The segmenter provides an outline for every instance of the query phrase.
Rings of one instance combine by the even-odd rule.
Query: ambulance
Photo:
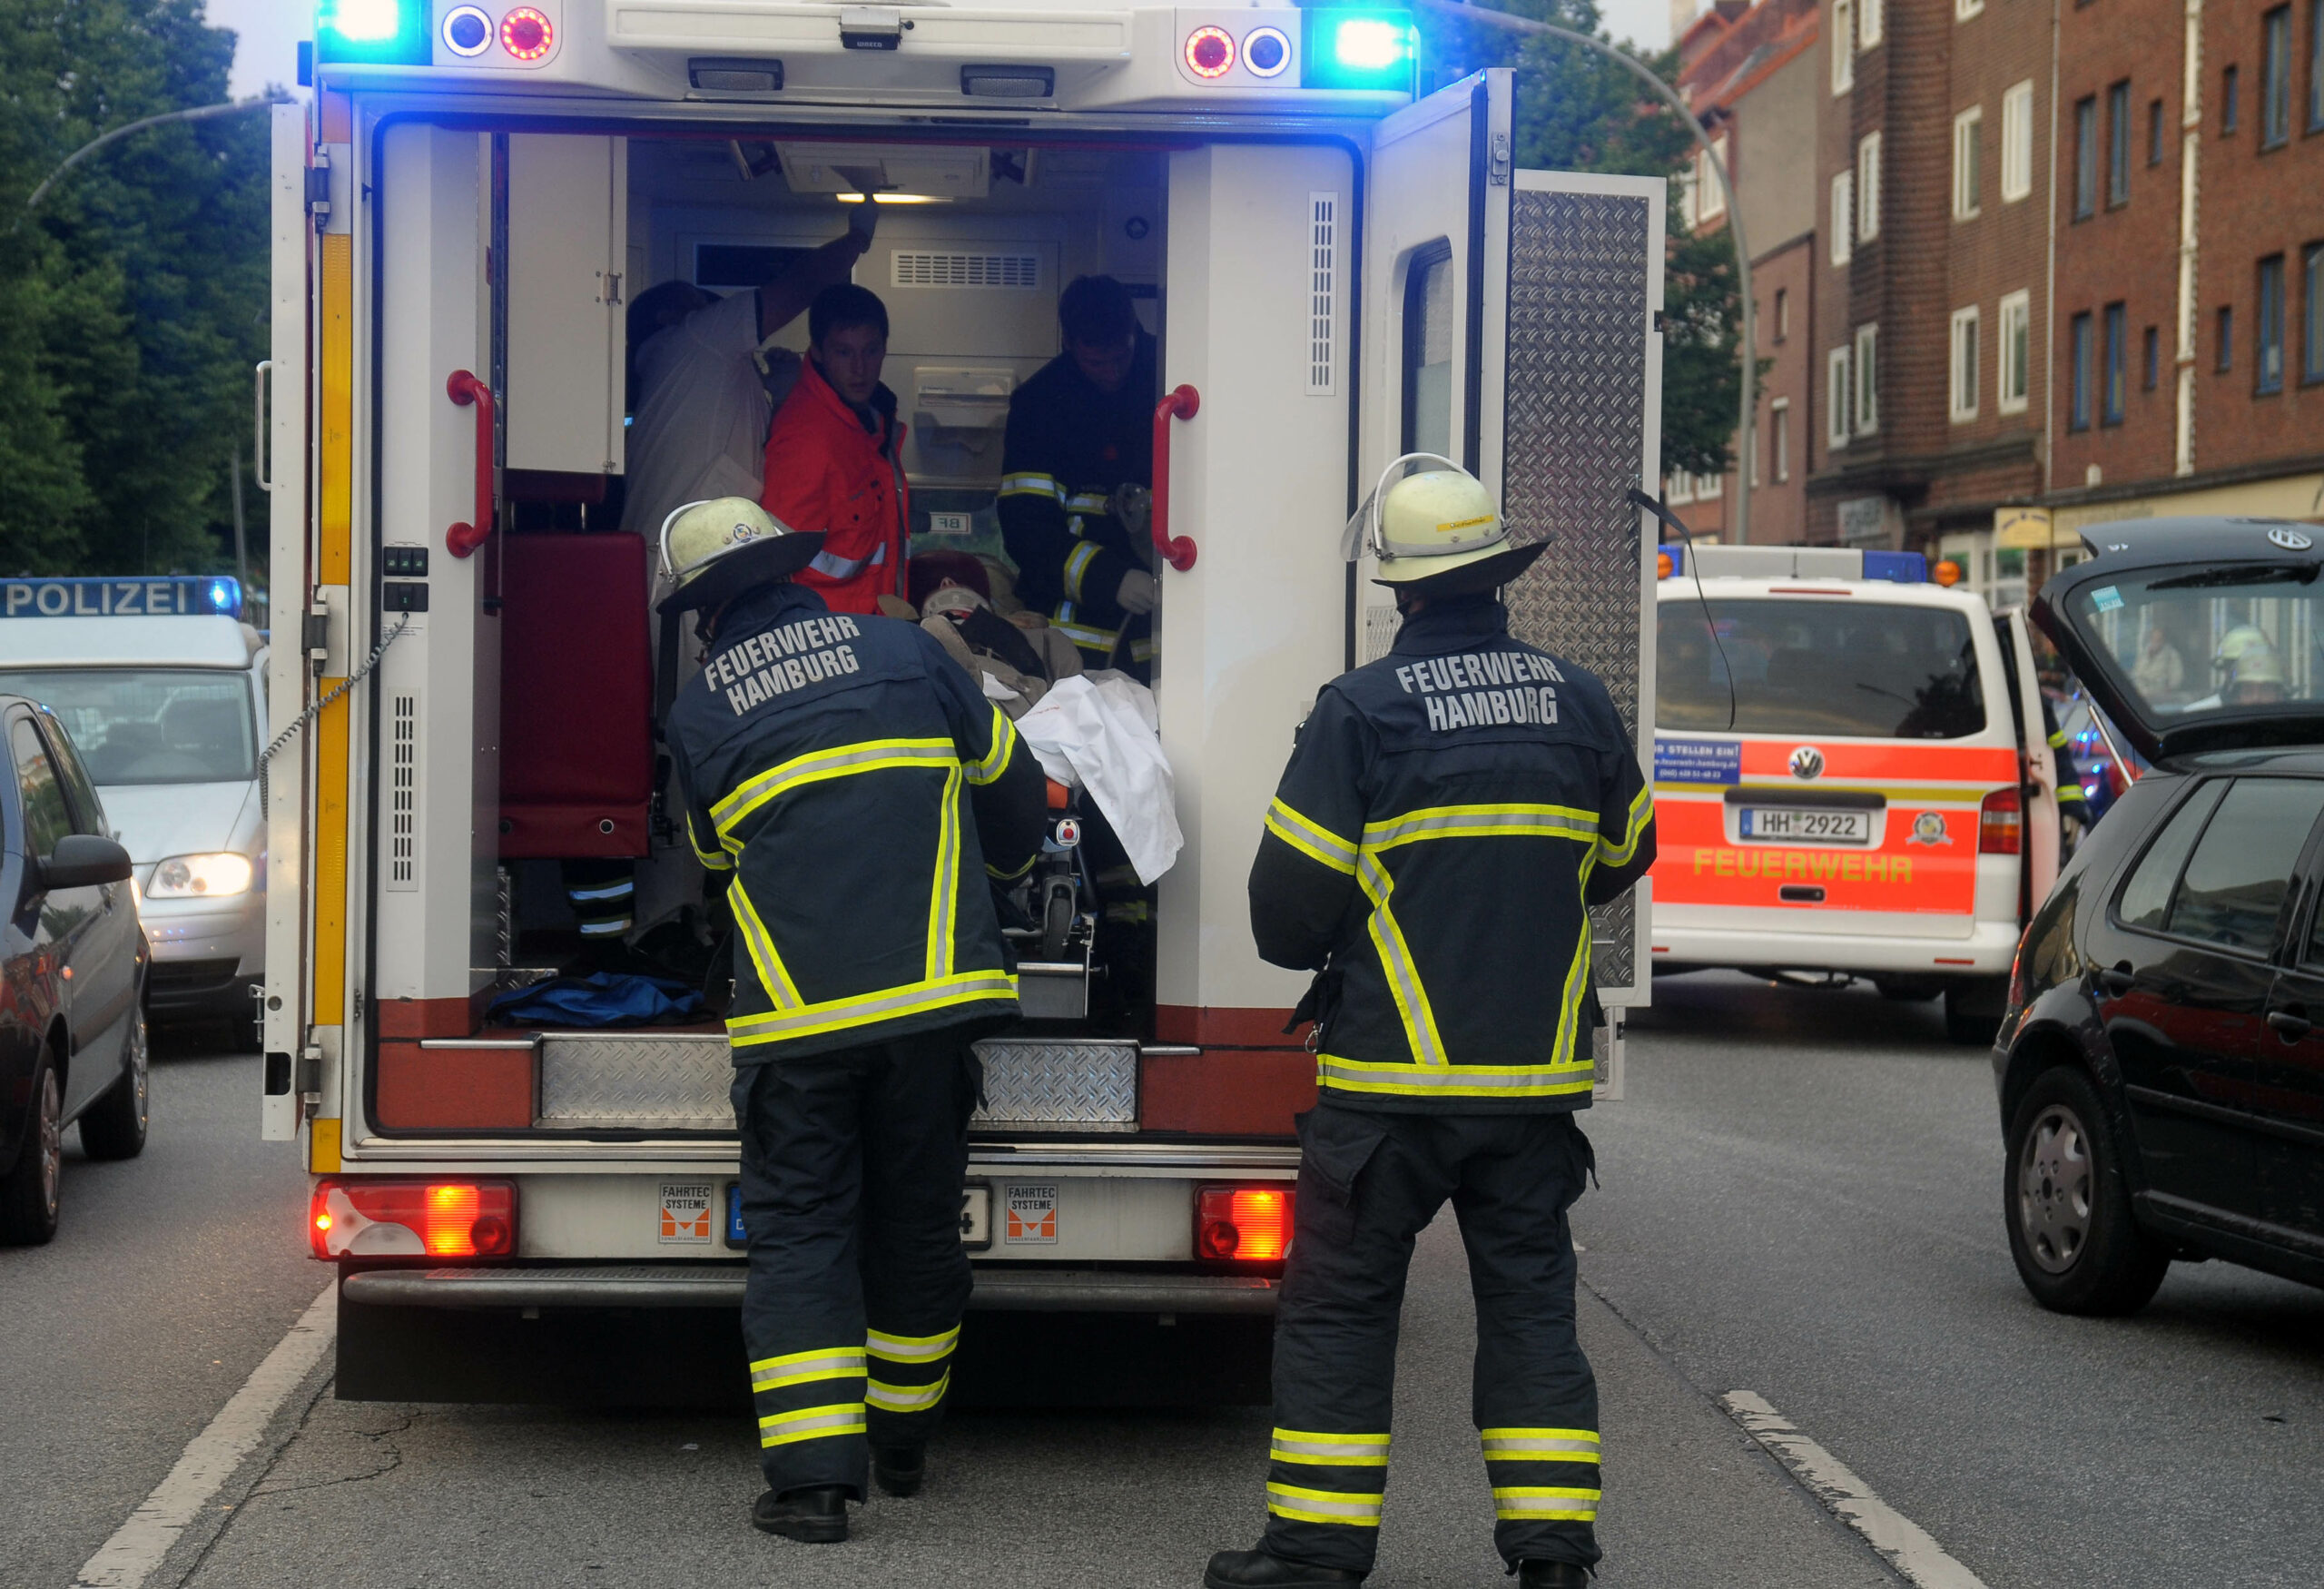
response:
[[[145,1004],[154,1022],[224,1019],[246,1045],[256,1047],[255,994],[264,972],[266,857],[260,762],[270,652],[261,633],[242,621],[243,592],[230,576],[0,577],[0,694],[21,694],[48,706],[66,725],[134,867],[141,918],[152,951]]]
[[[493,1024],[490,1001],[540,972],[528,948],[556,924],[558,863],[684,850],[655,777],[645,548],[611,523],[626,466],[625,305],[663,281],[743,288],[839,232],[867,196],[881,219],[855,277],[884,300],[918,545],[971,544],[991,526],[1009,393],[1059,351],[1058,293],[1085,273],[1125,281],[1160,342],[1152,531],[1160,589],[1153,686],[1185,847],[1157,885],[1141,943],[1088,878],[1061,943],[1018,940],[1023,1022],[988,1042],[960,1229],[976,1267],[970,1334],[988,1315],[1110,1319],[1201,1360],[1225,1324],[1265,1327],[1296,1221],[1295,1115],[1314,1101],[1315,1060],[1292,1017],[1308,980],[1257,960],[1245,889],[1273,787],[1319,686],[1393,642],[1393,604],[1342,551],[1343,526],[1393,459],[1420,450],[1463,460],[1551,549],[1511,597],[1517,633],[1603,676],[1646,751],[1655,550],[1634,497],[1658,477],[1663,183],[1516,168],[1510,74],[1491,71],[1423,92],[1412,16],[1400,9],[1108,5],[1089,0],[855,5],[758,0],[340,0],[316,18],[312,104],[274,112],[272,351],[260,376],[275,577],[280,597],[272,721],[302,729],[273,770],[263,1132],[298,1144],[315,1181],[308,1239],[340,1271],[339,1394],[403,1398],[688,1400],[703,1377],[668,1368],[695,1341],[738,1379],[733,1315],[743,1288],[729,1050],[717,1024],[576,1030]],[[1647,995],[1644,891],[1599,913],[1595,982],[1613,1018]]]
[[[1941,563],[1935,579],[1922,554],[1841,548],[1665,546],[1660,557],[1653,780],[1660,854],[1653,870],[1652,966],[1660,974],[1708,967],[1866,977],[1891,999],[1943,998],[1948,1034],[1959,1041],[1990,1041],[2022,924],[2047,893],[2060,864],[2055,774],[2024,612],[1993,613],[1979,595],[1952,587],[1959,570]]]

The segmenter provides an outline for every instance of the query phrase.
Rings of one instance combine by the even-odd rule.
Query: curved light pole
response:
[[[51,188],[74,166],[112,143],[143,130],[165,124],[202,120],[262,108],[288,101],[290,96],[280,95],[162,113],[125,124],[95,137],[66,157],[34,191],[8,231],[13,235],[37,208]]]
[[[1722,190],[1736,250],[1741,306],[1742,377],[1738,433],[1734,540],[1747,545],[1753,419],[1756,407],[1756,345],[1748,253],[1738,202],[1724,165],[1701,124],[1673,88],[1636,58],[1604,41],[1565,27],[1452,0],[1409,0],[1425,11],[1512,33],[1553,36],[1606,55],[1649,87],[1682,121],[1706,155],[1706,162]]]

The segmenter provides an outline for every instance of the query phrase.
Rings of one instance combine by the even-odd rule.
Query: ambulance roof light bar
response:
[[[428,65],[434,56],[429,0],[320,0],[315,21],[316,59],[321,63],[356,63],[376,64]]]
[[[1661,577],[1685,577],[1690,561],[1699,577],[1816,578],[1921,585],[1930,580],[1927,560],[1922,553],[1817,547],[1730,547],[1712,544],[1691,548],[1674,543],[1658,548],[1658,568]]]
[[[1413,91],[1419,40],[1410,10],[1353,6],[1317,6],[1302,10],[1301,85],[1305,88]]]

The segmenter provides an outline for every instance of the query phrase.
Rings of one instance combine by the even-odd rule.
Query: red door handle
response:
[[[1173,419],[1190,419],[1199,411],[1199,392],[1190,385],[1182,384],[1165,396],[1156,409],[1153,424],[1153,481],[1151,512],[1151,531],[1155,550],[1173,568],[1184,573],[1194,566],[1198,552],[1195,542],[1188,537],[1171,538],[1168,531],[1170,422]]]
[[[456,370],[447,380],[448,394],[456,405],[476,407],[475,496],[472,522],[453,523],[446,533],[446,546],[454,557],[466,558],[482,545],[492,531],[495,501],[494,459],[496,430],[496,404],[490,387],[470,371]]]

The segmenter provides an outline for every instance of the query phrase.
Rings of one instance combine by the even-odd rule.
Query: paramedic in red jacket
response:
[[[823,548],[794,579],[817,592],[832,611],[873,614],[880,595],[899,593],[909,521],[908,492],[900,457],[905,432],[893,394],[881,380],[890,323],[882,301],[864,287],[844,283],[823,289],[809,309],[811,347],[798,381],[774,419],[765,451],[762,505],[781,522],[796,531],[822,533]]]

